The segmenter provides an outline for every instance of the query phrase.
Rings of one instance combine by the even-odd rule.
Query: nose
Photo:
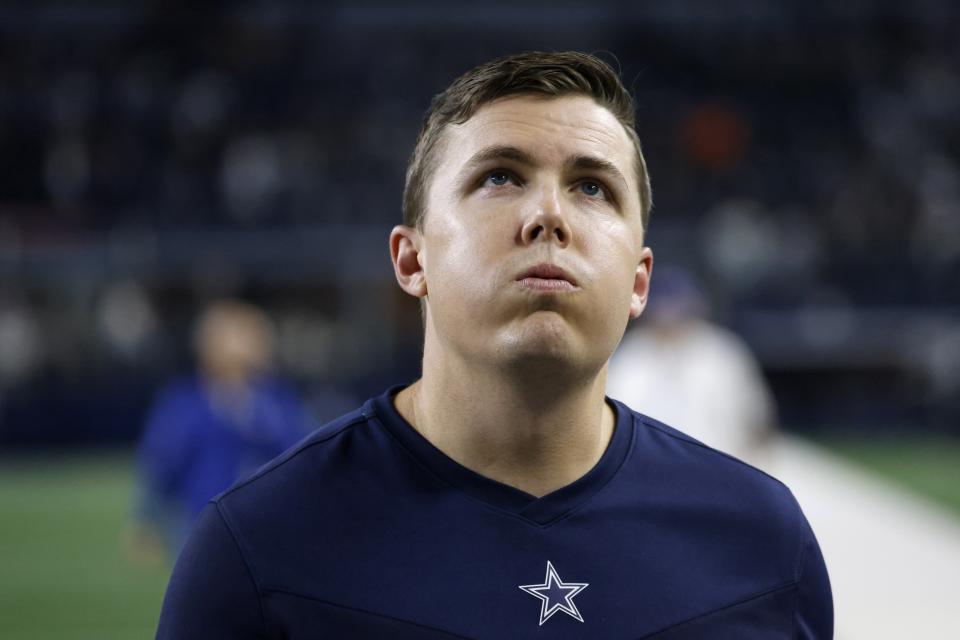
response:
[[[528,245],[538,241],[556,242],[562,247],[569,245],[572,239],[572,232],[562,208],[559,194],[557,189],[545,188],[539,196],[537,201],[524,221],[520,233],[520,240],[523,244]]]

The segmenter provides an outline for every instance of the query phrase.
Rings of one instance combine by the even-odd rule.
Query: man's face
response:
[[[468,359],[496,364],[563,363],[588,370],[600,370],[622,336],[629,317],[639,316],[645,302],[652,260],[651,250],[644,248],[640,206],[634,170],[634,149],[623,127],[609,111],[583,95],[555,98],[512,96],[483,105],[466,123],[447,127],[429,192],[425,220],[418,238],[417,262],[422,270],[422,294],[426,294],[428,338]]]

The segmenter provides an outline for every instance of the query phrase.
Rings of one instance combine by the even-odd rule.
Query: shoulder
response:
[[[291,497],[302,491],[318,487],[308,481],[312,478],[323,475],[327,465],[356,453],[343,448],[344,441],[351,439],[355,431],[366,427],[370,417],[365,405],[318,428],[290,448],[249,475],[241,479],[213,500],[220,503],[220,508],[230,510],[248,503],[256,504],[259,500],[275,501],[280,497]]]
[[[619,404],[632,414],[638,438],[647,440],[651,446],[655,443],[662,448],[663,464],[675,465],[677,472],[693,481],[703,482],[723,478],[741,488],[750,487],[757,491],[768,492],[779,499],[786,499],[794,507],[796,503],[790,491],[784,483],[767,473],[731,455],[716,449],[661,421],[633,410],[623,404]]]
[[[683,583],[689,597],[713,601],[720,609],[731,602],[763,603],[766,593],[792,594],[794,629],[814,629],[810,636],[803,632],[795,637],[831,637],[832,611],[829,581],[818,544],[799,505],[788,487],[768,474],[732,456],[716,450],[670,426],[620,405],[633,419],[633,443],[618,494],[620,500],[642,515],[642,525],[636,527],[635,537],[642,536],[644,546],[657,550],[673,570],[697,579]]]
[[[717,450],[670,426],[618,403],[625,410],[632,414],[635,430],[635,442],[632,454],[632,466],[636,475],[642,475],[641,481],[678,509],[689,513],[698,512],[718,526],[747,533],[764,534],[798,551],[802,545],[804,519],[800,508],[790,489],[775,477],[732,456]]]
[[[396,466],[397,454],[388,434],[381,428],[369,403],[320,427],[294,446],[214,498],[212,502],[254,576],[264,584],[286,584],[303,574],[303,551],[320,547],[335,549],[351,527],[344,525],[365,514],[376,514],[387,498],[383,495],[391,485],[380,477]]]
[[[358,432],[368,431],[368,416],[360,408],[322,426],[281,454],[212,499],[222,517],[242,547],[256,539],[268,539],[279,533],[296,536],[306,521],[322,521],[320,514],[337,501],[348,500],[358,478],[370,464],[363,462],[363,450],[370,449],[359,442],[366,435]]]

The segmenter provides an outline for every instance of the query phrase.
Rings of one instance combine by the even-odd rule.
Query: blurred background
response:
[[[387,232],[399,221],[405,165],[429,99],[465,70],[496,55],[531,49],[576,49],[597,53],[618,67],[638,102],[638,128],[652,176],[655,205],[648,239],[660,268],[670,266],[697,278],[713,322],[739,338],[754,355],[772,400],[779,430],[800,443],[802,463],[787,467],[852,500],[831,513],[873,513],[865,525],[895,535],[896,522],[934,520],[944,567],[960,554],[960,225],[960,8],[950,0],[772,3],[756,0],[632,3],[598,2],[385,3],[235,2],[203,9],[187,2],[3,3],[0,13],[0,632],[3,638],[135,638],[152,636],[170,561],[129,543],[146,486],[135,452],[160,388],[196,369],[194,323],[210,302],[231,297],[258,306],[272,324],[272,369],[290,385],[316,423],[340,414],[391,383],[413,380],[419,369],[419,307],[395,286],[387,252]],[[868,589],[868,572],[839,574],[844,548],[823,538],[830,523],[804,500],[802,480],[795,490],[819,535],[838,590],[838,638],[907,637],[863,630],[854,594]],[[891,582],[939,584],[916,555]],[[888,632],[913,615],[899,597],[893,610],[874,612]],[[909,556],[920,535],[892,542]],[[960,600],[955,582],[939,591]]]

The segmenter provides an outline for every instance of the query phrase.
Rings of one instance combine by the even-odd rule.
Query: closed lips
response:
[[[518,276],[516,280],[523,280],[528,278],[532,278],[546,280],[562,280],[576,286],[576,282],[568,273],[558,266],[547,263],[543,263],[530,268],[525,271]]]

